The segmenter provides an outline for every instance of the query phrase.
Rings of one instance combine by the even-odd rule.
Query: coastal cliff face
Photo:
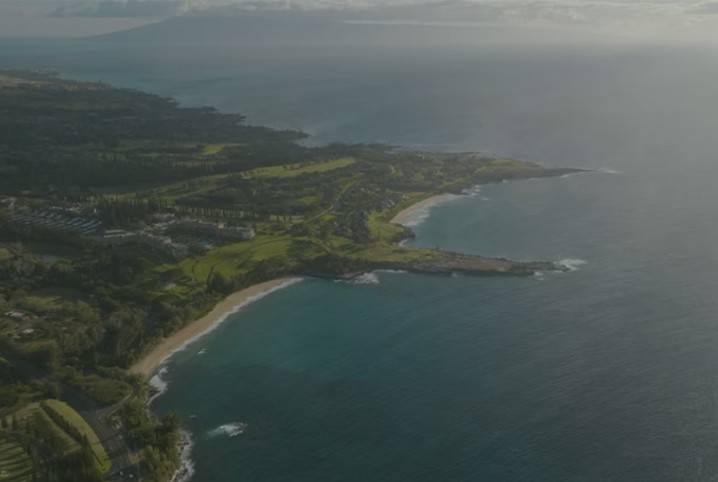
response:
[[[530,276],[539,272],[554,271],[567,271],[566,267],[554,262],[547,261],[525,262],[518,262],[505,259],[486,258],[478,256],[472,256],[447,252],[442,252],[441,256],[436,260],[432,262],[404,263],[398,262],[380,268],[403,270],[415,273],[434,275],[450,275],[454,274],[486,276]]]

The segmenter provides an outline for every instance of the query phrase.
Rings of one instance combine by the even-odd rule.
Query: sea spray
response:
[[[408,271],[392,269],[379,269],[363,273],[348,279],[336,279],[335,283],[346,283],[356,285],[376,285],[381,283],[379,275],[382,274],[404,274]]]
[[[168,386],[167,381],[163,378],[167,373],[167,366],[161,366],[157,372],[151,377],[148,383],[151,391],[151,395],[147,402],[148,405],[152,403],[155,399],[163,394],[167,390]]]
[[[179,448],[180,454],[180,466],[171,478],[170,482],[186,482],[191,479],[195,472],[193,459],[192,461],[191,454],[193,446],[193,441],[189,432],[183,430],[180,434]]]
[[[557,262],[557,264],[564,267],[569,271],[576,271],[583,265],[584,265],[588,262],[584,260],[576,258],[566,258]]]

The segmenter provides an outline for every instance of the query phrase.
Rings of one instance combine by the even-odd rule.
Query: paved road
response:
[[[120,481],[136,481],[140,480],[140,474],[138,465],[133,463],[130,457],[130,450],[126,441],[121,432],[115,429],[110,422],[110,418],[122,405],[130,396],[111,406],[92,410],[88,410],[80,412],[82,415],[95,431],[108,454],[111,460],[112,464],[110,471],[105,476],[105,480]]]
[[[97,434],[100,441],[103,445],[111,460],[111,468],[105,476],[105,480],[135,482],[141,479],[139,468],[130,458],[131,451],[121,432],[115,429],[110,422],[110,417],[121,408],[131,395],[126,396],[118,402],[110,406],[102,407],[78,390],[68,385],[63,385],[63,398],[80,413]]]

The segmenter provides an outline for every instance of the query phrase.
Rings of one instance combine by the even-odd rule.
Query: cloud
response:
[[[706,3],[700,4],[688,9],[687,13],[694,15],[713,15],[718,14],[718,2],[710,2]]]
[[[88,17],[111,18],[146,18],[171,16],[179,13],[185,4],[184,0],[101,0],[97,1],[72,1],[60,2],[49,15],[55,17]]]

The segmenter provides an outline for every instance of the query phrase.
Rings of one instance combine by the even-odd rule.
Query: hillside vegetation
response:
[[[399,210],[436,193],[457,192],[480,183],[563,174],[571,170],[548,169],[533,163],[469,153],[443,154],[400,151],[377,145],[331,145],[311,148],[298,143],[304,134],[247,125],[241,115],[220,113],[212,108],[183,108],[170,99],[96,83],[75,82],[42,73],[0,72],[0,420],[5,420],[0,436],[0,473],[17,480],[42,474],[41,480],[98,480],[102,474],[165,481],[177,463],[176,441],[179,423],[174,417],[152,421],[142,406],[147,393],[144,381],[124,371],[159,340],[209,311],[216,302],[234,290],[284,275],[344,276],[378,268],[395,268],[419,272],[449,274],[525,275],[554,266],[550,263],[522,263],[396,245],[413,233],[390,221]]]

